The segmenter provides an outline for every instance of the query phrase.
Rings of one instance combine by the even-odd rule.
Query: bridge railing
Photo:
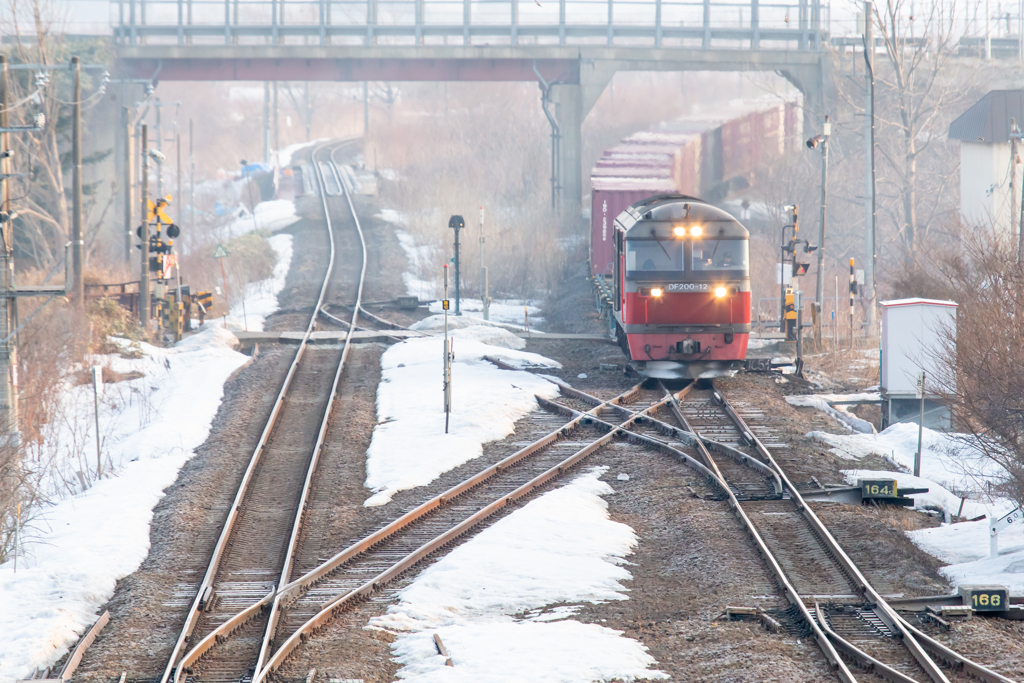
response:
[[[828,5],[820,0],[765,1],[757,0],[498,0],[110,0],[115,41],[122,45],[160,44],[427,45],[603,45],[701,48],[705,49],[726,48],[818,50],[828,41]]]

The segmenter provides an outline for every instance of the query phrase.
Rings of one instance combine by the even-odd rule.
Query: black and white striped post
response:
[[[857,291],[857,287],[855,271],[855,259],[851,257],[850,262],[849,301],[850,342],[852,348],[854,344],[854,316],[855,296]]]

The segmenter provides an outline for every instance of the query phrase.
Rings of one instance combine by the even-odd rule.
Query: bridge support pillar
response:
[[[778,72],[798,89],[803,95],[803,135],[806,139],[813,136],[824,116],[830,113],[829,105],[835,101],[834,82],[831,72],[831,61],[828,53],[822,53],[821,57],[816,65],[785,69]]]
[[[559,168],[557,174],[559,189],[559,213],[565,216],[576,216],[580,212],[582,193],[582,125],[583,119],[581,86],[573,84],[557,85],[552,88],[552,99],[555,104],[555,116],[558,122],[560,138]]]
[[[599,64],[582,62],[578,65],[580,84],[555,84],[552,88],[552,99],[555,104],[555,115],[558,122],[561,139],[559,178],[560,194],[559,212],[564,216],[572,218],[580,217],[584,189],[582,161],[583,144],[582,131],[583,122],[613,76],[616,69]]]

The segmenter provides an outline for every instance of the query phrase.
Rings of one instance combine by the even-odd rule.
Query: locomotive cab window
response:
[[[692,247],[692,271],[733,271],[742,272],[748,269],[748,242],[744,240],[694,240]]]
[[[673,240],[626,240],[626,271],[678,271],[683,269],[683,246],[681,242]]]

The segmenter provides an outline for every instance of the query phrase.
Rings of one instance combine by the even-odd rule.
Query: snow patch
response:
[[[294,154],[308,147],[311,147],[320,143],[330,140],[330,138],[322,138],[307,142],[302,142],[293,144],[275,152],[276,157],[279,168],[284,168],[291,165]]]
[[[925,428],[923,432],[921,476],[950,490],[961,491],[986,491],[990,482],[995,482],[1001,474],[998,466],[964,443],[965,436],[940,432]],[[809,437],[832,447],[830,451],[841,458],[857,460],[873,454],[889,459],[892,463],[906,472],[913,471],[918,438],[918,425],[908,423],[898,423],[877,434],[836,435],[817,431],[809,433]]]
[[[398,661],[404,665],[398,675],[407,682],[430,683],[437,681],[508,682],[510,671],[517,671],[517,680],[553,682],[653,679],[668,678],[664,673],[648,668],[657,664],[640,642],[623,637],[620,631],[567,619],[579,606],[563,605],[537,615],[529,612],[557,603],[591,603],[627,599],[622,582],[632,578],[622,564],[636,545],[636,536],[628,526],[610,520],[603,497],[614,491],[598,478],[607,468],[595,468],[566,485],[544,495],[485,530],[422,572],[413,584],[401,592],[399,604],[390,607],[386,615],[372,619],[369,627],[392,629],[403,633],[392,647]],[[436,653],[432,634],[440,635],[455,665],[450,669]]]
[[[25,537],[25,556],[19,558],[17,575],[13,571],[13,560],[0,566],[0,680],[26,678],[37,668],[53,665],[97,617],[97,610],[112,597],[117,580],[135,571],[149,552],[149,530],[153,509],[182,466],[205,440],[222,398],[224,381],[249,359],[231,348],[238,341],[223,328],[210,326],[168,350],[141,344],[143,358],[127,359],[116,356],[93,359],[110,364],[116,372],[141,371],[145,376],[105,386],[100,423],[106,478],[44,509]],[[95,466],[94,408],[91,384],[70,388],[64,398],[66,418],[44,435],[60,464],[52,480],[42,483],[51,495],[58,493],[77,468]]]
[[[531,329],[544,322],[538,302],[533,300],[509,299],[505,300],[492,300],[489,306],[489,321],[513,326],[519,330],[525,330],[527,321]],[[461,298],[460,307],[463,314],[470,313],[478,313],[482,319],[483,305],[481,299]],[[443,312],[441,301],[433,301],[429,306],[429,312],[438,314]]]
[[[266,319],[279,309],[277,296],[283,290],[290,267],[293,253],[293,237],[289,234],[280,234],[269,237],[268,242],[278,257],[271,278],[247,285],[244,299],[232,306],[230,315],[227,322],[228,328],[243,329],[250,331],[263,331]]]
[[[867,400],[876,400],[880,398],[880,394],[818,394],[816,395],[799,395],[787,396],[786,400],[789,404],[800,407],[812,407],[824,412],[838,421],[852,431],[867,434],[873,434],[877,431],[871,423],[850,413],[846,405],[832,406],[829,402],[838,401]]]
[[[386,504],[397,491],[427,484],[443,473],[481,455],[483,443],[505,437],[513,431],[515,421],[536,407],[535,394],[550,399],[559,393],[556,386],[530,373],[503,370],[484,360],[483,356],[491,356],[514,365],[551,368],[561,367],[557,363],[539,355],[485,344],[471,339],[456,339],[454,345],[455,361],[452,368],[452,409],[448,434],[445,433],[445,415],[443,409],[443,340],[438,338],[405,340],[391,347],[382,356],[382,377],[377,396],[377,424],[367,454],[367,486],[376,492],[365,504],[369,506]]]
[[[1024,527],[1003,529],[999,535],[999,552],[996,558],[989,558],[989,519],[974,521],[908,532],[909,537],[922,549],[950,565],[939,570],[953,585],[990,584],[1007,586],[1011,595],[1024,595]]]
[[[417,297],[421,300],[430,300],[437,299],[443,296],[443,287],[437,279],[424,279],[423,275],[430,263],[443,259],[436,248],[431,245],[417,245],[414,237],[406,231],[399,229],[394,232],[406,254],[408,270],[401,275],[408,295]],[[379,216],[384,220],[407,228],[408,222],[408,217],[393,210],[383,210]]]

